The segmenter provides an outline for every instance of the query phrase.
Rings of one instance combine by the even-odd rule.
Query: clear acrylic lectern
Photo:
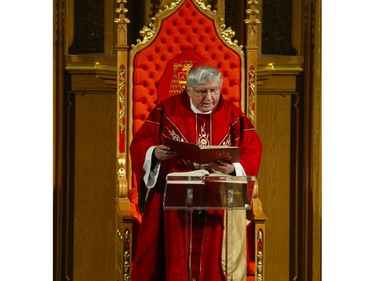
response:
[[[233,276],[234,265],[233,256],[231,252],[233,248],[233,240],[231,230],[233,229],[234,217],[234,213],[238,210],[246,211],[251,209],[251,200],[255,181],[255,177],[243,176],[233,176],[222,174],[206,174],[197,172],[173,173],[168,175],[164,194],[163,206],[164,210],[180,210],[185,211],[186,230],[185,235],[187,242],[185,252],[188,256],[187,258],[188,262],[187,266],[189,281],[193,281],[191,269],[192,268],[190,250],[191,248],[192,226],[194,218],[194,211],[209,210],[224,210],[224,222],[225,226],[224,239],[225,247],[223,247],[224,257],[224,261],[222,265],[226,280],[230,280],[234,281]],[[246,225],[244,222],[244,233],[246,233]],[[246,273],[246,264],[243,269]]]

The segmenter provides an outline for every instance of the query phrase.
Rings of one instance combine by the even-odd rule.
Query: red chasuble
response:
[[[162,210],[162,202],[166,176],[170,172],[195,170],[194,164],[176,157],[168,160],[161,161],[160,171],[156,185],[150,191],[145,205],[136,245],[135,259],[132,264],[132,280],[139,281],[163,281],[188,280],[189,264],[189,251],[191,255],[191,269],[195,280],[207,281],[225,280],[221,264],[221,254],[223,235],[223,210],[194,212],[193,217],[193,225],[192,246],[186,244],[186,217],[185,211]],[[240,147],[240,162],[247,175],[257,176],[261,157],[262,144],[251,122],[241,110],[230,102],[221,97],[219,104],[211,114],[196,114],[191,110],[189,96],[185,93],[173,96],[157,105],[144,124],[135,135],[130,148],[133,172],[133,188],[138,188],[138,194],[143,194],[140,190],[143,177],[143,166],[146,153],[150,146],[163,144],[165,136],[176,140],[194,143],[200,146],[211,145],[231,145]]]

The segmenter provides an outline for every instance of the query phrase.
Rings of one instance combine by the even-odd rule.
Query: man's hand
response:
[[[226,174],[232,174],[235,170],[235,168],[233,164],[225,161],[226,160],[217,160],[215,161],[210,163],[211,169],[215,172],[220,172]]]
[[[170,148],[170,147],[163,145],[158,145],[160,146],[156,146],[155,151],[155,155],[158,160],[165,160],[170,159],[176,156],[177,153],[175,151],[171,151]]]

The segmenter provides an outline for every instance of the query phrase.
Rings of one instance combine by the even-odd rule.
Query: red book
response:
[[[168,174],[166,178],[167,180],[164,194],[163,209],[179,209],[186,210],[190,208],[199,210],[206,209],[225,209],[229,208],[238,209],[251,209],[251,203],[255,181],[255,177],[245,176],[232,176],[221,173],[210,173],[206,170],[196,170],[187,172],[173,172]]]
[[[177,152],[177,157],[191,161],[200,164],[207,164],[214,161],[221,159],[232,163],[235,162],[239,162],[239,147],[235,146],[208,146],[200,147],[195,144],[186,142],[182,142],[174,140],[170,138],[165,137],[164,142],[165,145],[170,147],[172,150]]]

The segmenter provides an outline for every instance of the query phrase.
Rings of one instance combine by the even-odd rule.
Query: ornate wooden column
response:
[[[247,27],[246,44],[245,48],[246,54],[246,73],[248,82],[246,86],[246,113],[256,128],[256,105],[257,83],[257,61],[258,57],[257,34],[257,25],[261,23],[258,18],[259,10],[257,9],[258,1],[254,0],[247,0],[247,4],[246,11],[247,17],[245,21]],[[255,234],[254,249],[256,249],[255,266],[255,280],[259,281],[264,280],[264,266],[265,234],[265,225],[266,217],[263,212],[261,202],[258,196],[258,184],[256,187],[253,197],[254,207],[253,211],[254,215],[254,220],[256,221],[255,228]]]
[[[126,15],[128,11],[126,7],[127,0],[116,0],[118,6],[116,9],[117,17],[114,21],[118,24],[117,35],[117,140],[116,144],[117,158],[117,220],[116,245],[117,249],[116,254],[116,280],[130,280],[131,273],[130,270],[131,259],[132,223],[133,219],[130,213],[130,202],[128,196],[127,166],[129,165],[126,151],[128,134],[127,129],[128,110],[127,106],[128,96],[127,85],[128,59],[127,26],[130,22]]]

